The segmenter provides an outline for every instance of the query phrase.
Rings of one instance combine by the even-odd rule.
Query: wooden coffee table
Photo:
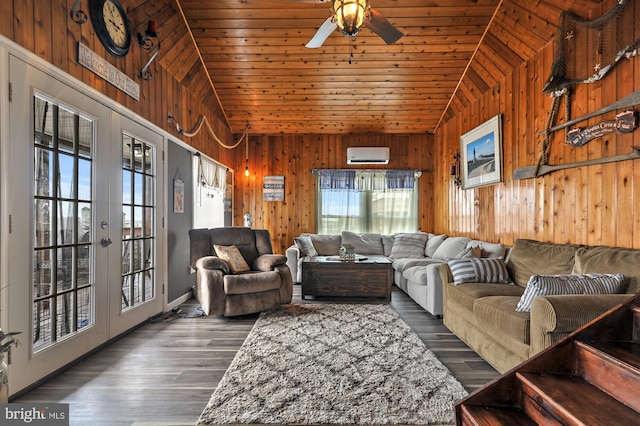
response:
[[[387,301],[391,301],[391,287],[393,279],[392,268],[392,261],[386,258],[361,258],[354,261],[342,261],[336,256],[318,256],[302,262],[302,298],[309,296],[350,297],[383,298]]]

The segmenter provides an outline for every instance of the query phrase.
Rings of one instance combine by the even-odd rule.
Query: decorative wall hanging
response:
[[[131,33],[129,21],[127,13],[118,0],[89,0],[90,14],[94,29],[98,38],[105,48],[107,52],[117,57],[124,57],[129,51],[131,43]]]
[[[633,153],[607,157],[584,161],[559,165],[538,165],[519,168],[514,171],[513,178],[515,180],[537,177],[559,170],[585,166],[615,162],[640,158],[640,148],[632,145]]]
[[[595,125],[589,127],[585,129],[581,128],[571,129],[567,134],[567,138],[566,143],[575,147],[579,147],[594,139],[617,131],[622,134],[632,133],[637,127],[637,116],[635,112],[631,110],[617,114],[614,120],[604,120]]]
[[[640,40],[635,31],[635,14],[633,10],[634,0],[618,0],[617,4],[603,16],[590,21],[585,20],[567,11],[562,12],[556,40],[556,50],[551,71],[542,91],[557,96],[570,86],[579,83],[591,83],[602,79],[622,58],[628,58],[638,55]]]
[[[570,93],[570,86],[580,83],[591,83],[601,80],[621,59],[636,56],[639,52],[640,38],[636,37],[633,6],[634,0],[618,0],[617,4],[604,15],[591,21],[584,20],[567,11],[562,12],[556,40],[556,52],[550,74],[543,88],[543,92],[550,94],[554,99],[545,128],[541,151],[534,176],[538,176],[538,169],[543,165],[548,165],[548,152],[552,133],[562,128],[567,128],[570,124],[553,127],[560,107],[560,97],[564,98],[566,120],[570,121],[571,114],[569,97]]]
[[[78,63],[131,97],[136,100],[139,100],[140,94],[140,88],[139,84],[129,77],[127,75],[79,41],[77,44],[78,48]]]
[[[464,189],[487,185],[502,181],[502,134],[501,115],[497,115],[492,118],[481,125],[461,136],[461,165],[462,185]]]
[[[174,210],[173,208],[174,213],[184,213],[184,182],[181,177],[179,168],[178,168],[174,177]]]
[[[460,154],[459,152],[454,155],[454,161],[450,166],[450,176],[454,177],[453,182],[456,187],[460,187],[462,183],[461,174]]]
[[[265,176],[263,183],[263,201],[284,201],[284,176]]]
[[[82,25],[86,22],[88,18],[86,13],[83,10],[79,9],[81,4],[81,0],[76,0],[70,11],[70,16],[74,22],[75,22]]]
[[[160,50],[161,45],[157,31],[157,23],[149,19],[147,29],[144,34],[138,33],[137,35],[139,47],[148,52],[154,52],[142,68],[139,74],[142,80],[150,80],[152,77],[152,72],[148,69],[157,56]]]

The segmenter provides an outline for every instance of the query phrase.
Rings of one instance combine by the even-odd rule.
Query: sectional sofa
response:
[[[393,261],[394,283],[432,315],[439,316],[443,314],[442,295],[442,283],[439,268],[447,259],[467,256],[500,257],[504,255],[504,247],[499,244],[493,244],[464,237],[451,237],[422,232],[390,234],[344,232],[340,234],[325,235],[305,233],[294,239],[294,244],[286,250],[287,264],[292,274],[293,281],[297,283],[302,282],[302,263],[304,259],[314,256],[337,256],[342,244],[349,244],[353,246],[357,255],[369,257],[387,257]]]
[[[640,250],[550,243],[520,239],[510,249],[502,271],[484,273],[479,260],[451,260],[440,268],[443,285],[444,314],[443,322],[449,329],[500,372],[504,373],[572,332],[640,291]],[[466,267],[465,264],[476,264],[475,269]]]

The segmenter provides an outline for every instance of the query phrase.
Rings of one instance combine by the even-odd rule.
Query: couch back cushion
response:
[[[557,275],[570,274],[573,268],[575,255],[580,245],[560,244],[550,243],[524,239],[517,239],[509,253],[507,261],[507,267],[513,281],[518,285],[522,287],[526,287],[529,280],[532,275]]]
[[[304,235],[309,235],[314,246],[319,256],[327,256],[338,255],[341,244],[341,234],[330,234],[326,235],[312,234],[301,234]]]
[[[441,259],[454,258],[458,257],[467,246],[471,238],[465,237],[449,237],[444,240],[434,252],[432,257],[437,259]]]
[[[448,236],[445,234],[441,234],[437,235],[433,234],[429,234],[427,242],[425,248],[425,255],[428,257],[432,257],[437,249]]]
[[[623,274],[627,280],[627,286],[625,292],[634,294],[640,292],[640,250],[626,249],[600,246],[598,247],[584,247],[577,250],[575,258],[575,264],[572,272],[576,274]]]
[[[393,246],[389,257],[393,259],[412,258],[423,258],[424,256],[426,243],[428,238],[428,234],[423,232],[417,232],[413,233],[399,233],[395,235],[394,245]]]
[[[378,233],[358,233],[347,231],[343,231],[341,237],[341,244],[350,244],[354,247],[355,253],[365,255],[380,256],[384,256],[384,249],[382,235]]]
[[[483,241],[477,240],[472,240],[468,243],[467,247],[479,247],[481,251],[480,257],[485,258],[504,258],[506,250],[502,244],[498,243],[491,243]]]
[[[389,257],[391,253],[392,248],[395,241],[395,235],[392,234],[390,235],[383,234],[382,237],[384,256],[385,256]]]
[[[294,238],[294,243],[300,252],[300,255],[307,257],[307,256],[312,257],[318,256],[318,253],[315,248],[309,235],[302,235]]]

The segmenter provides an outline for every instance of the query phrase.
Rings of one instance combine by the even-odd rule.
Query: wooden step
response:
[[[577,349],[576,353],[579,361],[578,372],[585,380],[635,410],[640,411],[640,369],[640,343],[636,342],[605,341],[601,340],[595,342],[587,342],[575,341]]]
[[[572,375],[559,375],[526,373],[518,372],[516,374],[521,383],[521,405],[525,412],[536,422],[540,424],[552,424],[549,419],[556,418],[559,424],[588,426],[597,425],[627,425],[640,424],[640,414],[589,383],[580,377]]]
[[[521,426],[535,426],[536,424],[524,411],[516,407],[494,407],[474,405],[463,405],[461,408],[463,414],[461,421],[457,424],[471,426],[496,426],[500,425]]]

